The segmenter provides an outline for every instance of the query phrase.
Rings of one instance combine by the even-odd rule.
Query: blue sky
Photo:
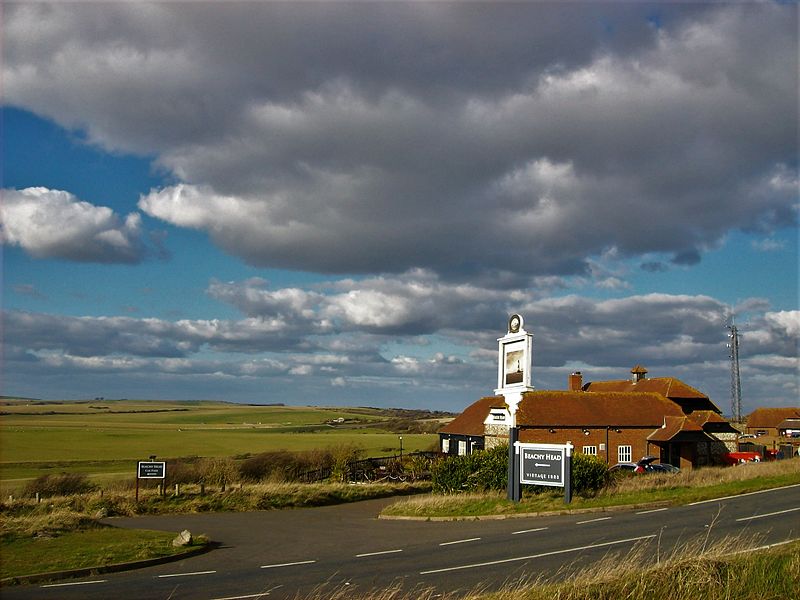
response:
[[[497,342],[510,312],[521,312],[534,336],[534,386],[563,390],[570,370],[580,368],[585,380],[627,377],[630,366],[644,363],[653,376],[676,376],[709,394],[726,413],[730,406],[725,328],[734,309],[742,334],[742,382],[744,407],[797,405],[798,383],[797,5],[459,4],[123,4],[9,5],[4,14],[3,199],[3,394],[50,398],[120,397],[407,406],[457,410],[493,390]]]

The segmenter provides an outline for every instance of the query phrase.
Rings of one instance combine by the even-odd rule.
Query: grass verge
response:
[[[525,491],[522,502],[514,503],[507,500],[504,492],[490,492],[474,494],[428,495],[401,500],[385,508],[381,516],[402,516],[424,518],[465,518],[492,515],[507,515],[569,510],[610,508],[614,506],[637,505],[654,503],[681,504],[757,491],[800,483],[800,458],[785,461],[753,463],[736,467],[712,467],[672,474],[623,477],[596,495],[588,497],[575,496],[571,505],[564,505],[562,490],[536,488]]]
[[[174,548],[171,543],[176,534],[146,530],[126,530],[109,527],[99,527],[65,533],[56,537],[6,538],[0,544],[2,559],[0,566],[0,578],[4,579],[29,575],[85,568],[94,568],[115,564],[170,556],[187,552],[195,547]]]

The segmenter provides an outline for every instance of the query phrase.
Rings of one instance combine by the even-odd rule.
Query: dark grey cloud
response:
[[[182,183],[144,196],[140,209],[173,225],[204,230],[222,249],[255,265],[334,273],[404,272],[424,267],[450,279],[516,281],[533,275],[591,273],[587,258],[615,247],[621,257],[657,253],[678,264],[693,264],[731,229],[769,230],[796,223],[797,79],[797,6],[774,3],[747,4],[335,3],[178,3],[143,5],[11,5],[6,12],[5,92],[8,102],[85,131],[89,139],[108,148],[151,154]]]

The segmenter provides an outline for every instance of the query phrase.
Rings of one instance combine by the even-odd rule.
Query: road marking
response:
[[[316,562],[316,560],[305,560],[307,561],[302,561],[286,563],[268,565],[264,565],[259,568],[263,569],[275,568],[293,566],[299,565],[312,564]]]
[[[196,572],[184,573],[166,574],[156,576],[159,578],[167,578],[176,577],[191,576],[200,575],[213,574],[217,572],[216,570],[210,570],[208,571]]]
[[[357,558],[389,554],[402,552],[402,549],[394,549],[396,550],[391,550],[368,553],[358,554],[356,556]]]
[[[582,521],[580,521],[576,523],[577,525],[596,522],[600,521],[609,520],[613,517],[600,517],[602,518],[598,518]]]
[[[438,545],[443,546],[465,543],[470,542],[477,541],[481,539],[480,537],[465,539],[460,540],[441,543]]]
[[[261,598],[270,595],[269,591],[255,594],[244,595],[229,597],[211,599],[214,600],[245,600],[251,598]]]
[[[555,555],[576,552],[589,549],[605,547],[655,538],[656,534],[638,537],[573,548],[543,553],[532,555],[471,564],[424,571],[420,572],[420,575],[433,574],[452,571],[468,569],[529,560]]]
[[[86,585],[102,583],[106,582],[108,580],[91,580],[93,581],[73,582],[53,584],[47,584],[39,587],[46,588],[70,586]]]
[[[738,498],[746,496],[781,490],[796,487],[800,487],[800,484],[793,484],[791,485],[752,492],[735,495],[707,500],[694,502],[689,504],[688,506],[693,506],[713,502],[718,502],[724,500]]]
[[[737,522],[752,520],[773,516],[783,514],[800,510],[800,507],[796,507],[794,508],[780,511],[748,517],[745,517],[736,519],[736,523]]]
[[[539,527],[541,528],[537,528],[512,532],[512,535],[515,535],[529,533],[541,531],[548,529],[547,527]]]
[[[641,511],[634,514],[638,514],[636,515],[648,514],[657,512],[666,511],[669,509],[665,507],[666,508],[653,509],[651,510]]]
[[[799,541],[800,541],[800,538],[796,538],[794,539],[789,539],[784,541],[758,547],[745,549],[736,551],[732,553],[733,555],[751,552],[756,551],[761,551],[770,549]]]

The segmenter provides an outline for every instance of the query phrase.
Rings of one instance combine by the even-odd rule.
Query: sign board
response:
[[[569,486],[569,475],[572,445],[540,444],[517,443],[516,447],[520,455],[520,482],[526,484],[559,487]]]
[[[165,479],[165,467],[166,463],[163,461],[138,461],[137,478],[140,479]]]

